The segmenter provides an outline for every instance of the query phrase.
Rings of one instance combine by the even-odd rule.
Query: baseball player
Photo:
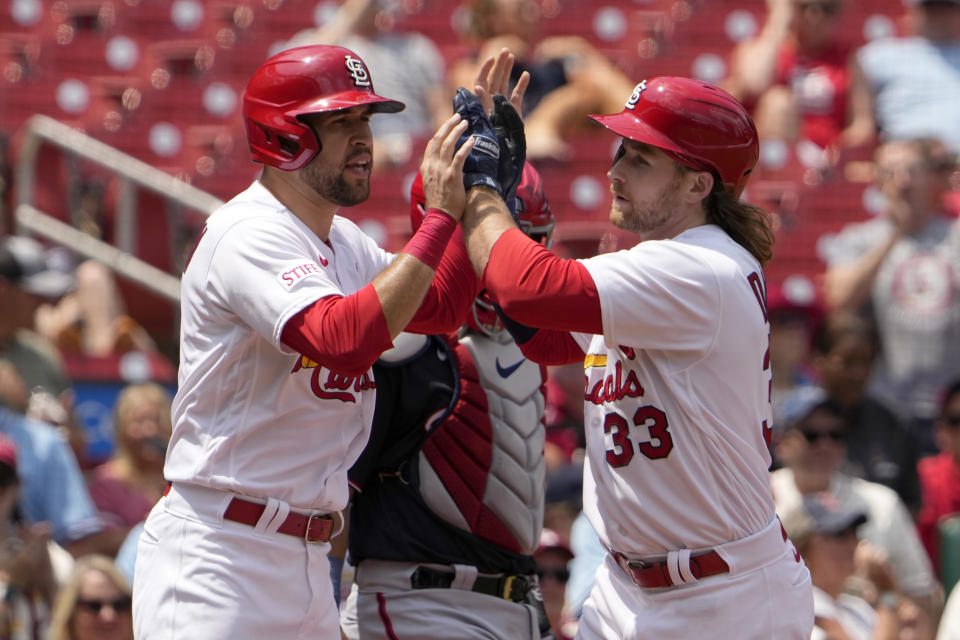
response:
[[[337,211],[368,197],[372,149],[369,121],[372,114],[398,112],[403,104],[375,94],[367,67],[353,52],[339,47],[313,46],[287,50],[265,61],[252,77],[242,99],[251,157],[264,165],[260,179],[210,216],[183,276],[180,386],[173,403],[173,431],[165,466],[169,491],[148,516],[139,545],[134,588],[134,622],[137,638],[283,638],[340,639],[338,616],[328,576],[328,540],[341,528],[338,513],[347,503],[347,471],[367,441],[373,412],[375,382],[370,366],[404,328],[432,333],[456,328],[472,300],[476,282],[467,260],[442,255],[464,205],[463,167],[473,143],[453,150],[466,125],[452,116],[427,144],[433,153],[421,167],[431,172],[425,184],[426,212],[422,226],[400,254],[390,256]]]
[[[620,113],[592,118],[621,137],[621,145],[608,172],[613,198],[609,219],[618,227],[636,233],[640,242],[631,249],[580,260],[561,260],[517,230],[497,192],[482,186],[471,187],[463,225],[468,251],[491,296],[513,320],[539,329],[519,345],[527,357],[543,363],[584,360],[587,455],[584,484],[584,510],[608,552],[583,611],[578,638],[809,638],[813,621],[811,577],[776,519],[768,477],[771,409],[768,331],[762,266],[771,256],[773,237],[766,212],[738,200],[759,154],[756,129],[741,104],[716,87],[688,78],[662,77],[639,82]],[[491,126],[473,112],[469,132]],[[495,67],[510,64],[502,54]]]
[[[354,584],[340,617],[346,637],[353,639],[427,638],[508,638],[515,640],[552,637],[539,590],[533,553],[539,545],[544,509],[544,367],[525,359],[489,302],[481,295],[476,299],[470,319],[457,335],[407,335],[374,366],[378,388],[370,443],[349,473],[354,493],[351,501],[349,555],[357,565]],[[515,201],[520,226],[528,236],[548,247],[555,220],[543,193],[540,175],[526,163]],[[424,194],[419,179],[413,184],[411,206],[415,228],[424,215]]]

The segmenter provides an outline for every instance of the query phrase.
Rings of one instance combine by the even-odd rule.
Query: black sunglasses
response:
[[[548,576],[559,582],[567,582],[570,575],[569,570],[565,569],[538,569],[537,572],[538,578],[542,579],[546,576]]]
[[[837,539],[842,539],[850,537],[857,537],[857,526],[851,526],[840,531],[829,534],[828,533],[829,537]]]
[[[77,599],[76,606],[95,614],[100,614],[104,607],[108,606],[118,613],[126,613],[131,611],[132,601],[130,597],[123,597],[113,600],[99,600]]]
[[[835,442],[842,442],[845,438],[844,432],[839,430],[820,431],[808,430],[801,430],[802,434],[808,443],[812,444],[821,439],[828,438]]]

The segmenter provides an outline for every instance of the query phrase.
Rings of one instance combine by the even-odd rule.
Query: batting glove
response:
[[[457,144],[458,149],[471,136],[476,142],[465,162],[464,169],[464,185],[466,189],[476,186],[485,186],[495,189],[498,193],[503,192],[498,179],[500,174],[500,143],[489,119],[476,95],[461,87],[457,91],[453,101],[454,111],[469,123],[466,131]]]
[[[501,151],[499,158],[499,167],[498,180],[501,186],[501,194],[516,219],[519,213],[516,209],[515,198],[517,188],[521,181],[525,162],[526,144],[522,118],[507,98],[497,93],[494,97],[494,110],[490,119],[495,133],[500,143]]]

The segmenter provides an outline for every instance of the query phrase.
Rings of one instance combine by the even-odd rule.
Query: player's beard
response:
[[[320,195],[325,199],[339,206],[353,206],[367,200],[370,194],[370,182],[368,178],[352,184],[344,177],[345,165],[337,168],[327,168],[311,163],[302,169],[302,179]]]
[[[623,203],[615,198],[611,206],[610,220],[613,225],[624,230],[637,234],[645,234],[662,227],[674,216],[679,207],[678,193],[681,182],[681,175],[677,175],[669,184],[664,187],[653,197],[644,201],[627,200],[629,204],[623,209]]]

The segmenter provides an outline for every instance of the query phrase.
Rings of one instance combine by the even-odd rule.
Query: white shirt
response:
[[[173,431],[164,471],[168,481],[190,483],[262,498],[275,497],[298,509],[341,510],[348,502],[346,470],[358,456],[369,435],[374,405],[372,370],[359,378],[343,378],[293,352],[279,341],[284,325],[290,318],[316,300],[329,295],[350,295],[367,284],[394,259],[345,218],[335,216],[327,245],[257,182],[212,214],[182,279],[181,362],[179,372],[179,390],[173,401]]]
[[[836,472],[827,491],[837,498],[844,508],[866,512],[868,521],[858,529],[858,535],[872,544],[886,551],[898,586],[904,592],[914,597],[922,597],[930,594],[937,584],[929,559],[922,545],[911,516],[897,494],[889,487]],[[771,483],[778,513],[782,515],[801,505],[802,497],[797,488],[792,470],[787,467],[774,471],[771,475]]]
[[[870,604],[858,596],[847,594],[841,594],[835,599],[819,588],[813,586],[814,606],[814,613],[817,618],[835,620],[842,628],[850,640],[871,640],[873,636],[873,630],[876,623],[876,612]],[[811,640],[827,640],[828,636],[820,627],[816,625],[811,636]]]
[[[769,337],[762,272],[758,262],[716,225],[706,225],[688,230],[671,240],[643,242],[629,250],[597,256],[583,261],[599,291],[604,336],[573,335],[586,351],[587,398],[584,415],[588,455],[584,483],[584,510],[603,544],[630,557],[657,555],[673,549],[708,547],[755,533],[771,522],[775,514],[768,478],[770,458],[763,432],[771,425],[769,352]]]

